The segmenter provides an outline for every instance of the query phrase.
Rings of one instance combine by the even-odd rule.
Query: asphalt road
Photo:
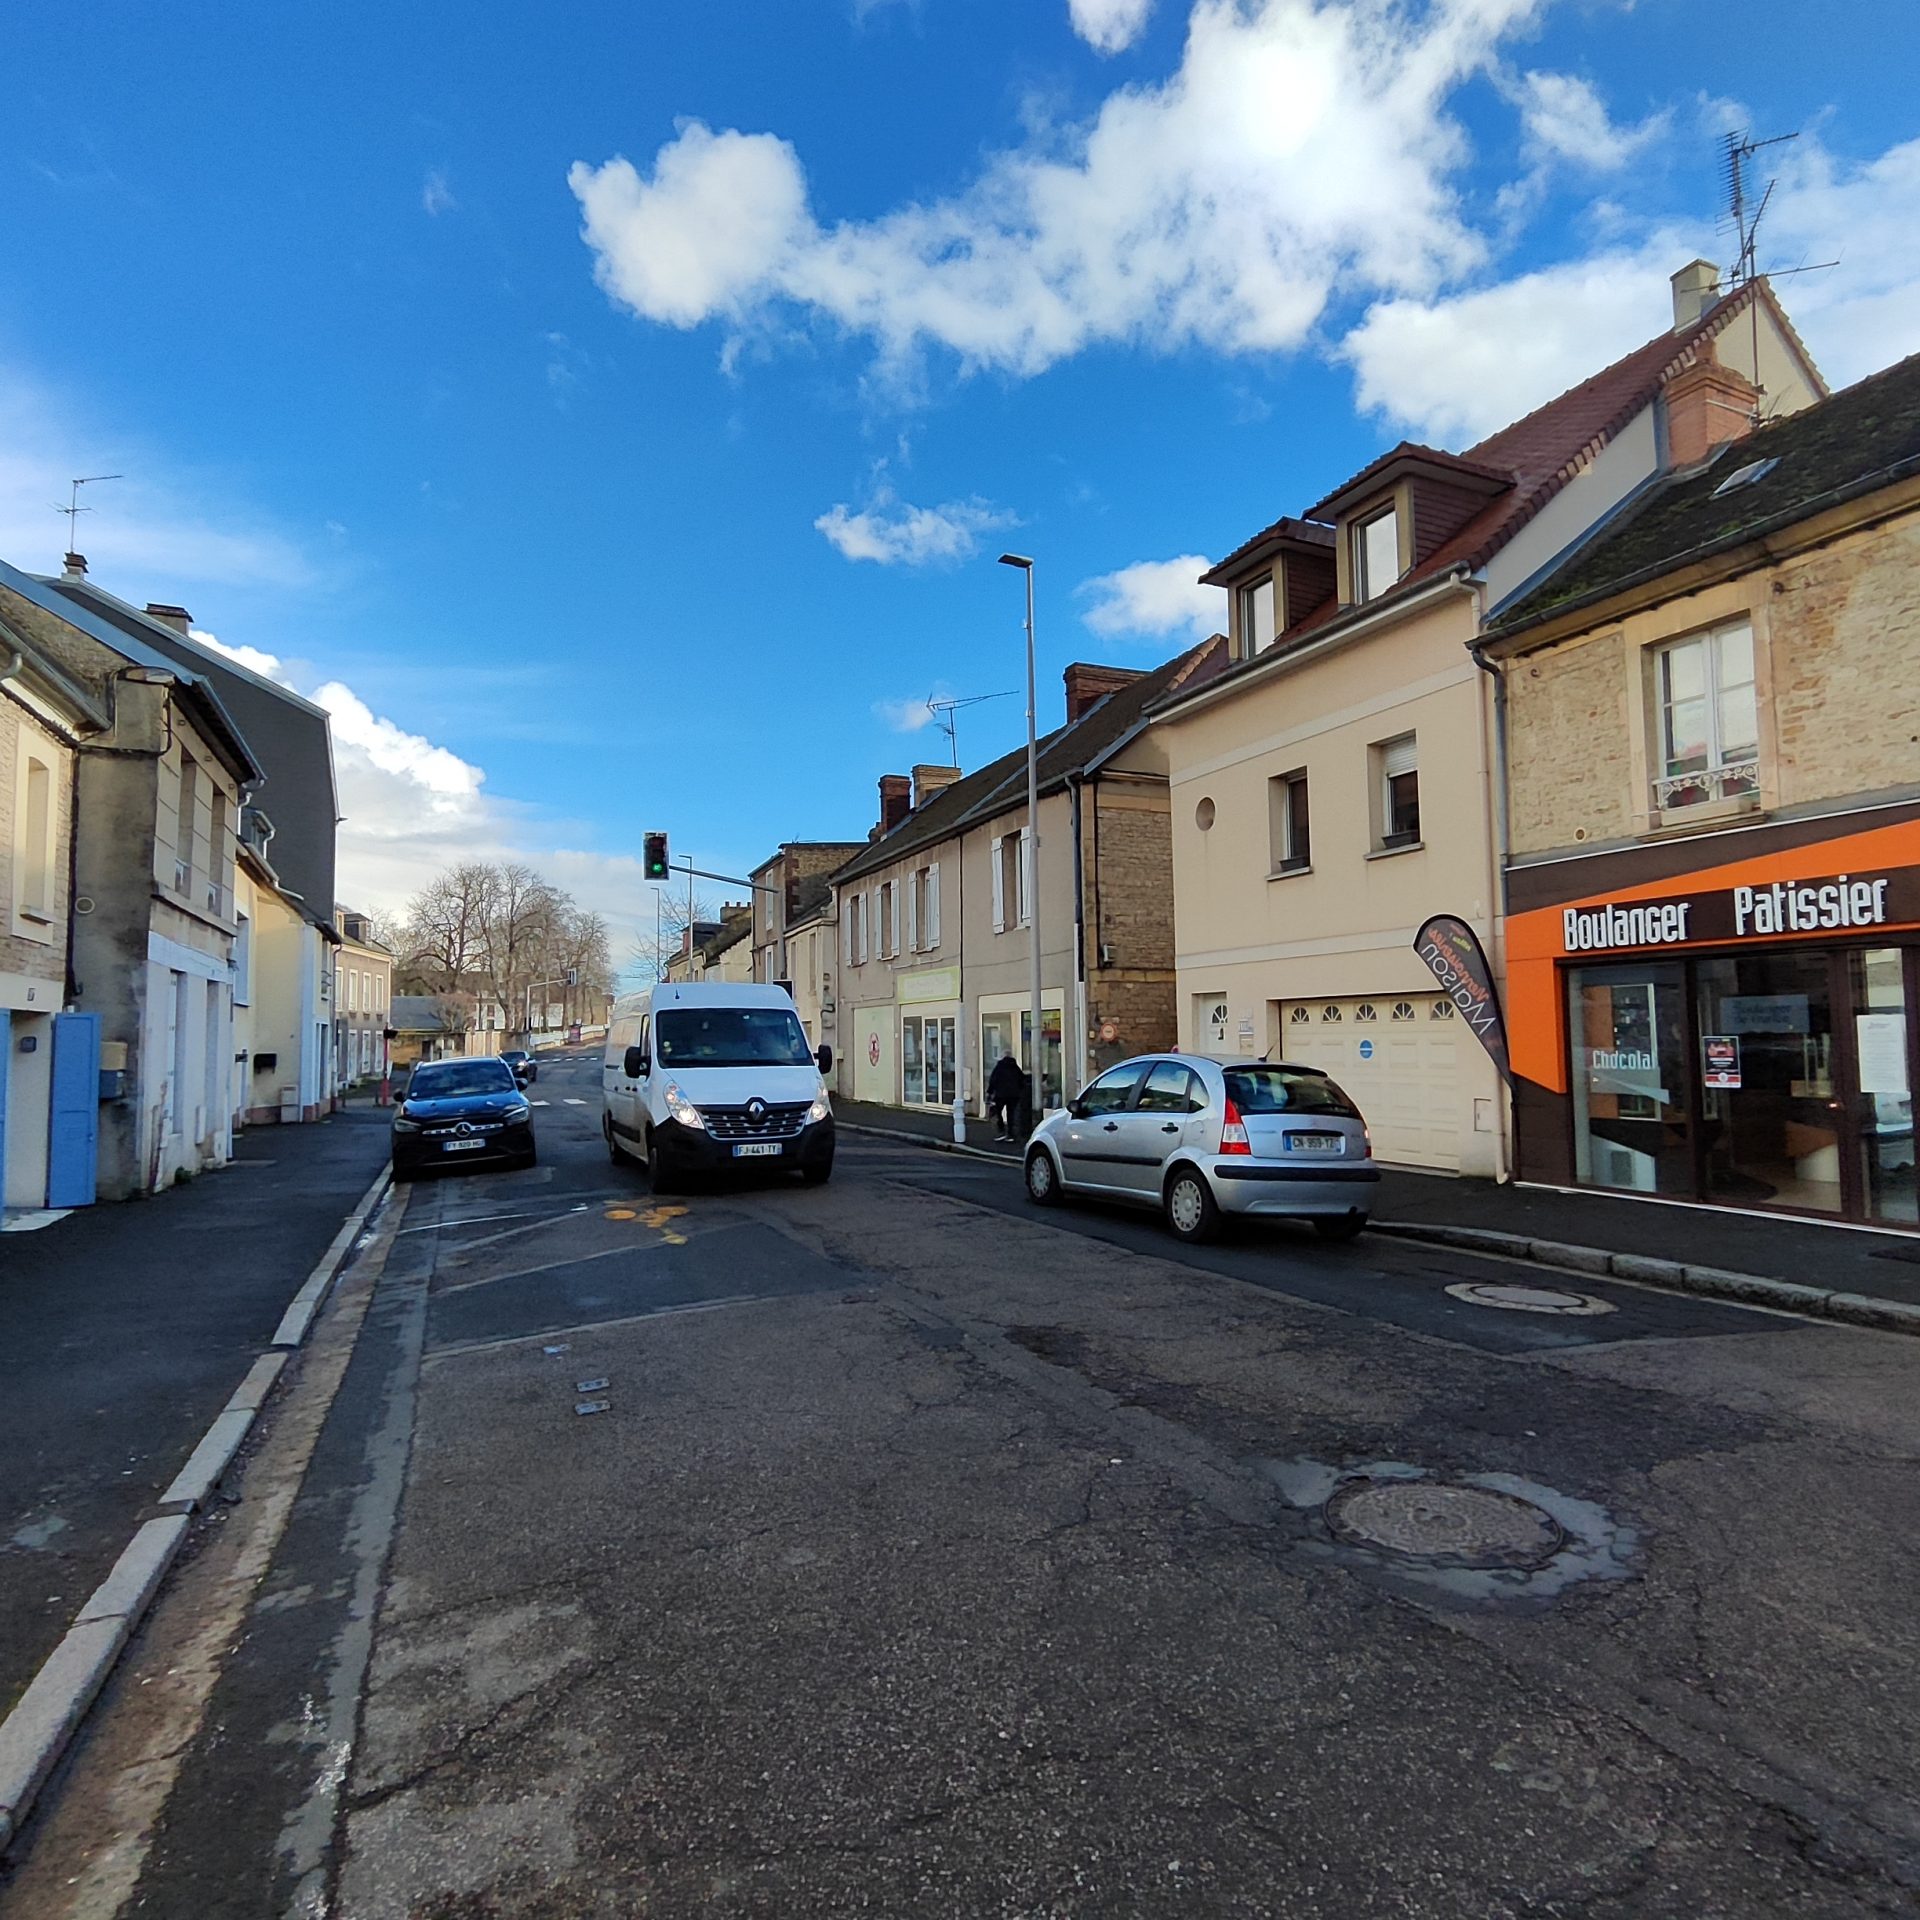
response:
[[[1027,1208],[1011,1170],[849,1136],[830,1187],[766,1185],[653,1200],[599,1144],[596,1061],[546,1067],[538,1169],[422,1182],[384,1229],[385,1261],[335,1308],[344,1375],[320,1407],[286,1528],[246,1582],[210,1548],[178,1579],[0,1900],[4,1917],[339,1915],[364,1920],[713,1915],[1630,1917],[1896,1914],[1920,1909],[1920,1782],[1913,1589],[1920,1343],[1594,1281],[1579,1312],[1511,1312],[1447,1290],[1541,1284],[1537,1271],[1370,1238],[1342,1248],[1272,1228],[1196,1253],[1123,1213]],[[1401,1525],[1495,1525],[1510,1552],[1411,1555],[1367,1535],[1399,1502]],[[127,1733],[213,1641],[205,1703],[173,1737]],[[243,1520],[273,1485],[275,1433],[246,1483]]]

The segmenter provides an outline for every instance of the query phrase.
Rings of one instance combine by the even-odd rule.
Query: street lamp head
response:
[[[998,563],[1027,570],[1033,569],[1034,561],[1029,557],[1008,553],[1000,556]]]

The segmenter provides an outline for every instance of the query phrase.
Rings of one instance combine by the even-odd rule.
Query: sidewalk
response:
[[[380,1169],[388,1148],[387,1115],[367,1108],[311,1125],[257,1128],[241,1137],[235,1164],[149,1200],[86,1208],[40,1230],[0,1238],[0,1719],[4,1716],[275,1333],[281,1315]]]
[[[1789,1217],[1753,1215],[1620,1198],[1601,1193],[1569,1193],[1390,1168],[1379,1187],[1375,1220],[1386,1229],[1574,1267],[1703,1292],[1730,1293],[1825,1312],[1827,1299],[1891,1303],[1881,1319],[1890,1323],[1905,1308],[1920,1316],[1920,1236],[1836,1228]],[[948,1114],[898,1110],[835,1098],[835,1116],[849,1127],[864,1126],[951,1146],[953,1129]],[[1013,1159],[1018,1149],[992,1140],[990,1122],[968,1120],[968,1146]],[[1734,1275],[1810,1292],[1814,1297],[1732,1285]],[[1870,1308],[1833,1316],[1874,1322]]]

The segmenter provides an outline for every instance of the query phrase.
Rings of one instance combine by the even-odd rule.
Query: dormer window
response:
[[[1389,506],[1353,524],[1350,532],[1353,597],[1356,602],[1366,602],[1386,592],[1400,576],[1398,516],[1397,507]]]
[[[1240,588],[1238,594],[1240,656],[1249,659],[1272,644],[1276,636],[1275,608],[1276,604],[1274,576],[1269,574]]]

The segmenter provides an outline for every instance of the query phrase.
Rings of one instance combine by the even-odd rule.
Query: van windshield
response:
[[[697,1067],[810,1066],[814,1059],[797,1016],[792,1010],[773,1007],[714,1007],[662,1010],[655,1018],[656,1049],[662,1066],[686,1068]]]

